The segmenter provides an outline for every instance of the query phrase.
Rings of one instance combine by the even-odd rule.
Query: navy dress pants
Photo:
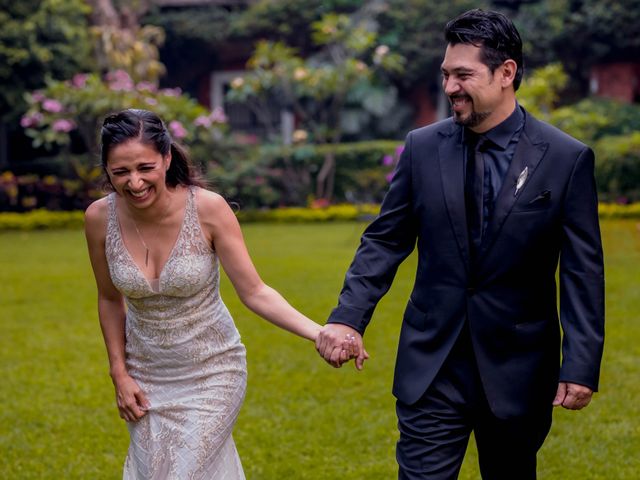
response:
[[[458,476],[472,430],[477,444],[480,470],[483,480],[530,480],[536,478],[536,455],[549,431],[551,424],[552,406],[529,416],[506,419],[496,418],[488,405],[478,372],[467,328],[464,328],[452,351],[434,380],[423,396],[414,404],[408,405],[397,400],[396,407],[400,435],[396,451],[400,480],[455,480]]]

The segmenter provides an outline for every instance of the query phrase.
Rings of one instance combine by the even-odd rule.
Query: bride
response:
[[[321,327],[296,310],[277,292],[262,282],[250,259],[236,217],[222,197],[203,188],[183,150],[173,142],[164,124],[157,115],[149,111],[129,109],[109,116],[104,121],[101,132],[102,165],[112,193],[88,206],[85,218],[86,239],[98,291],[98,313],[107,352],[120,415],[127,423],[130,434],[130,444],[124,468],[124,479],[213,479],[236,480],[245,478],[232,437],[232,430],[244,397],[246,385],[245,347],[229,313],[219,294],[219,261],[229,277],[240,299],[249,309],[278,326],[314,342]],[[346,338],[340,354],[342,362],[357,355],[353,342]]]

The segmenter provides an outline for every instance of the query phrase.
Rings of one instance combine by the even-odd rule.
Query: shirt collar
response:
[[[521,107],[516,102],[516,107],[510,116],[502,122],[486,132],[480,135],[486,138],[502,150],[506,149],[513,136],[521,129],[524,124],[524,114]],[[468,142],[470,138],[474,137],[475,133],[464,128],[463,131],[463,140]]]

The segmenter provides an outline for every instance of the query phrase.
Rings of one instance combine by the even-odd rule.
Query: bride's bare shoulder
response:
[[[235,220],[235,216],[227,201],[219,194],[215,192],[201,188],[198,188],[196,196],[196,203],[200,222],[205,226],[216,227],[229,221],[231,217]]]
[[[85,229],[88,231],[103,231],[106,224],[108,212],[108,199],[106,196],[91,203],[85,211]]]

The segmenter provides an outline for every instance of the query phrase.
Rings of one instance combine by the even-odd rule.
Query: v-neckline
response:
[[[119,239],[126,254],[129,260],[135,267],[135,268],[145,281],[150,290],[155,293],[160,293],[161,279],[163,274],[168,264],[172,259],[179,242],[183,234],[184,228],[186,222],[188,210],[190,206],[192,193],[191,188],[187,188],[187,196],[184,209],[183,217],[180,228],[169,255],[164,264],[160,270],[157,278],[151,279],[147,278],[140,266],[137,264],[126,245],[123,238],[121,226],[117,211],[116,198],[113,199],[113,207]],[[153,282],[157,282],[158,289],[157,290],[153,288]]]

